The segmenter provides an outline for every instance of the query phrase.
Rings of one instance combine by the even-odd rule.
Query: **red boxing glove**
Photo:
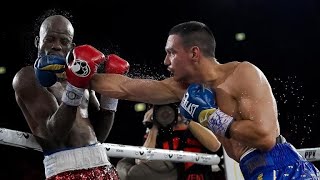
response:
[[[67,66],[66,71],[67,81],[74,86],[80,88],[85,88],[89,86],[89,82],[94,73],[96,73],[98,65],[104,61],[105,61],[105,55],[101,52],[95,48],[89,45],[82,45],[76,47],[71,51],[69,53],[67,57]]]
[[[107,56],[104,66],[104,71],[105,73],[118,74],[126,74],[129,70],[130,65],[129,64],[127,61],[118,56],[114,54],[111,54]],[[109,110],[116,111],[117,109],[118,99],[112,98],[102,95],[100,101],[100,107],[104,109]]]
[[[111,54],[107,56],[105,64],[105,71],[106,73],[121,74],[126,74],[129,70],[130,66],[128,62],[120,57],[114,54]]]
[[[103,53],[93,47],[89,45],[82,45],[76,47],[68,53],[67,58],[67,67],[65,71],[68,83],[67,82],[66,88],[62,96],[62,102],[68,105],[73,106],[80,106],[81,102],[84,95],[85,88],[89,87],[89,82],[94,73],[96,73],[98,65],[102,62],[105,61],[105,57]]]

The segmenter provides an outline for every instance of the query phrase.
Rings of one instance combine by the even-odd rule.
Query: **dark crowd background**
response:
[[[75,28],[75,43],[80,44],[91,44],[106,53],[115,53],[128,60],[131,65],[130,76],[160,79],[168,76],[163,61],[165,54],[164,48],[169,30],[172,26],[183,21],[196,20],[204,22],[212,29],[217,42],[216,55],[218,60],[222,63],[235,60],[241,61],[246,60],[256,64],[266,75],[270,82],[278,104],[281,132],[296,148],[320,147],[319,114],[320,107],[319,100],[319,73],[320,57],[319,53],[320,31],[320,1],[314,0],[259,0],[255,1],[245,0],[202,0],[192,1],[188,0],[136,1],[122,1],[111,0],[102,2],[86,1],[71,2],[73,1],[32,3],[28,1],[29,5],[18,10],[17,2],[9,2],[1,7],[0,15],[1,21],[0,35],[1,45],[1,57],[0,64],[2,73],[5,66],[6,73],[0,74],[1,89],[0,96],[2,103],[0,111],[0,127],[30,132],[21,112],[16,103],[12,86],[12,78],[17,71],[36,57],[36,49],[33,41],[38,32],[41,18],[49,10],[67,12],[66,16],[70,18]],[[0,145],[0,155],[2,163],[0,170],[0,179],[44,179],[42,159],[42,154],[36,151]],[[142,124],[143,112],[135,112],[134,107],[137,102],[120,100],[114,126],[106,143],[114,143],[141,146],[145,130]],[[245,40],[236,39],[236,33],[245,33]],[[119,159],[111,158],[112,162],[116,163]],[[222,178],[221,173],[217,173],[217,179]],[[320,163],[315,162],[316,166],[320,169]]]

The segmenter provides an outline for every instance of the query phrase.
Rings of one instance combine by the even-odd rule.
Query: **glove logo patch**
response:
[[[66,94],[69,99],[72,100],[76,99],[77,96],[74,92],[68,91],[67,90]]]
[[[73,61],[73,64],[71,69],[77,76],[82,77],[87,77],[90,73],[91,70],[87,62],[83,60],[79,59],[77,59]]]
[[[186,92],[181,102],[181,104],[180,104],[183,109],[185,109],[185,111],[186,111],[193,117],[196,110],[199,106],[200,105],[194,104],[188,101],[189,95],[189,94],[190,93]]]

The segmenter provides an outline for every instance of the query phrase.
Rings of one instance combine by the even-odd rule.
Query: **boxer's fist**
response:
[[[59,56],[55,55],[45,55],[38,57],[39,58],[35,61],[34,66],[35,74],[38,81],[41,85],[45,87],[49,87],[53,85],[57,80],[57,75],[55,74],[63,73],[65,70],[65,65],[66,61],[64,57]]]
[[[114,54],[111,54],[107,56],[105,64],[105,71],[106,73],[121,74],[126,74],[129,70],[130,66],[128,62],[120,57]]]
[[[114,54],[111,54],[106,57],[106,61],[103,64],[101,69],[100,70],[104,73],[121,74],[125,74],[128,72],[129,68],[129,63],[125,60],[118,56]],[[109,110],[116,111],[117,109],[118,99],[112,98],[102,95],[101,96],[100,103],[100,107],[104,109]]]
[[[67,64],[66,73],[67,81],[74,86],[80,88],[84,88],[88,87],[89,83],[90,80],[93,74],[96,73],[98,65],[104,61],[105,61],[105,55],[101,52],[95,48],[89,45],[82,45],[76,47],[68,53],[67,58]]]
[[[213,133],[230,138],[230,129],[231,125],[234,121],[234,118],[221,111],[217,106],[215,100],[215,93],[203,87],[203,85],[197,84],[191,84],[188,88],[180,104],[180,114],[186,118],[198,121],[202,125],[209,128]]]
[[[215,111],[217,107],[215,101],[215,95],[213,92],[199,84],[191,84],[188,88],[180,104],[180,114],[186,118],[187,119],[198,121],[200,124],[205,125],[207,124],[209,114],[211,114]]]

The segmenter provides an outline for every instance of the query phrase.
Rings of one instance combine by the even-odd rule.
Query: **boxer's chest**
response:
[[[237,102],[231,94],[231,92],[227,89],[229,88],[224,87],[220,87],[216,89],[216,101],[218,106],[221,110],[229,115],[236,116],[237,116]]]

